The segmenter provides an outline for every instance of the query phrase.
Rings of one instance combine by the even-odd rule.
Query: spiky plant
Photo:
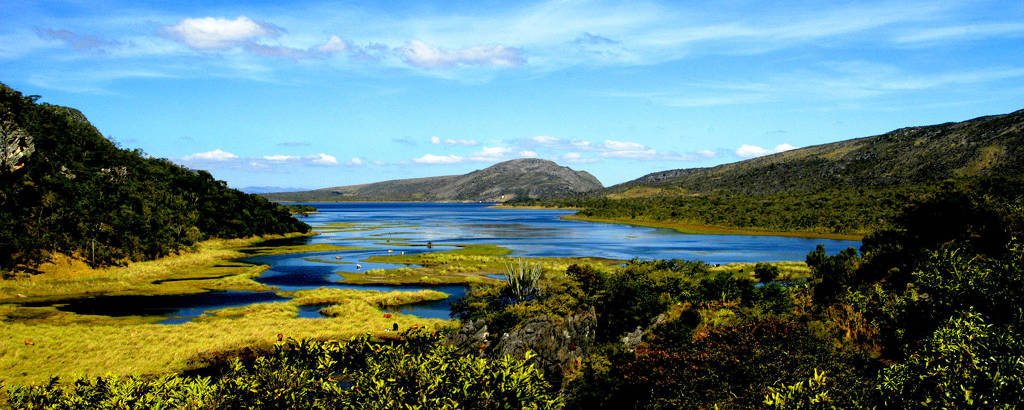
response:
[[[531,263],[527,262],[522,258],[518,258],[516,262],[506,261],[504,265],[505,269],[507,285],[512,297],[517,301],[524,301],[535,295],[537,290],[536,286],[542,275],[543,271],[542,267],[540,263]]]

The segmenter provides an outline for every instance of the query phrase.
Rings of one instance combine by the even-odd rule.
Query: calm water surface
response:
[[[682,259],[699,260],[711,264],[742,262],[802,260],[818,244],[823,244],[831,254],[850,246],[859,247],[860,242],[766,236],[714,235],[689,235],[666,229],[562,220],[558,217],[572,211],[543,210],[493,209],[486,204],[390,203],[345,203],[341,204],[314,204],[320,213],[299,218],[313,226],[328,229],[316,237],[285,240],[286,244],[325,243],[346,246],[366,246],[374,249],[253,257],[242,260],[271,266],[257,281],[284,290],[314,289],[321,287],[363,289],[380,291],[434,289],[450,294],[449,299],[404,306],[396,310],[423,317],[448,319],[451,302],[465,294],[464,286],[368,286],[337,283],[346,273],[409,266],[362,262],[369,256],[444,250],[467,244],[493,244],[513,249],[512,256],[537,257],[598,257],[618,259]],[[110,297],[65,305],[62,309],[113,315],[156,314],[168,317],[163,323],[181,323],[212,309],[285,300],[272,292],[214,292],[207,294],[142,300],[138,297]],[[319,317],[320,305],[300,308],[300,317]],[[330,228],[330,224],[340,222],[353,224],[338,229]]]

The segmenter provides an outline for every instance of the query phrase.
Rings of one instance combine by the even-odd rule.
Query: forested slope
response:
[[[1024,173],[1024,109],[1008,114],[982,117],[962,122],[899,129],[885,134],[808,147],[709,168],[680,169],[654,173],[607,189],[604,193],[621,193],[636,187],[665,187],[680,188],[689,193],[729,192],[760,195],[788,192],[799,192],[841,187],[883,187],[895,185],[929,183],[951,178]]]
[[[99,265],[156,258],[211,237],[232,238],[263,234],[309,231],[309,226],[290,216],[288,211],[260,197],[231,189],[204,171],[189,170],[164,159],[152,158],[142,152],[120,149],[89,123],[83,114],[72,108],[36,103],[37,96],[26,96],[4,85],[0,84],[0,216],[0,271],[31,269],[56,252],[76,256],[93,265]]]
[[[549,205],[581,208],[580,217],[614,220],[720,226],[770,232],[801,232],[809,234],[844,234],[861,235],[891,227],[894,218],[906,203],[926,197],[934,193],[971,185],[994,178],[1008,178],[1019,183],[1024,172],[1024,114],[1024,110],[1008,114],[982,117],[962,122],[900,129],[881,135],[813,146],[710,168],[681,169],[659,172],[588,194],[545,202]],[[520,202],[531,205],[537,202]]]

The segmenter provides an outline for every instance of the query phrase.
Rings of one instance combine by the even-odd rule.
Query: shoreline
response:
[[[736,235],[792,237],[799,238],[840,240],[863,241],[863,235],[830,233],[804,232],[790,232],[768,231],[697,224],[692,224],[673,222],[651,221],[642,221],[626,219],[606,218],[582,216],[578,214],[561,215],[559,219],[577,221],[629,225],[656,228],[663,228],[672,229],[685,234],[716,235]]]

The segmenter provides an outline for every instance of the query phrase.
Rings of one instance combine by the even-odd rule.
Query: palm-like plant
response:
[[[536,295],[537,285],[543,273],[542,267],[540,263],[531,263],[527,262],[522,258],[518,258],[517,262],[506,261],[504,265],[505,269],[507,285],[512,297],[517,301],[524,301]]]

